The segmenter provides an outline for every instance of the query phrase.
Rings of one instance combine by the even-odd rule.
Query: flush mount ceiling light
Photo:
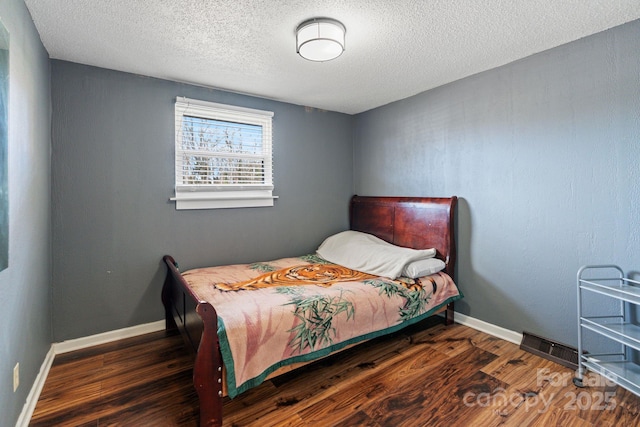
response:
[[[314,18],[301,23],[296,30],[296,41],[297,53],[305,59],[319,62],[328,61],[336,58],[343,53],[345,46],[345,36],[346,30],[343,24],[338,21],[327,18]]]

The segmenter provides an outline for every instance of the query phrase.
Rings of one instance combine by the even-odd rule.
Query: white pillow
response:
[[[328,261],[356,270],[388,278],[395,279],[401,275],[404,266],[410,262],[420,259],[431,258],[435,256],[435,249],[417,250],[393,245],[370,234],[349,230],[328,237],[320,246],[317,251],[318,255]]]
[[[436,273],[444,269],[446,266],[445,262],[437,258],[429,258],[415,261],[408,263],[404,268],[401,275],[405,277],[412,278],[414,279]]]

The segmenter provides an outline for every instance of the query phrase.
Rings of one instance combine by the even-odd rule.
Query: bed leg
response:
[[[450,302],[447,306],[445,313],[444,322],[445,320],[445,325],[448,326],[452,325],[454,322],[454,312],[455,314],[454,307],[454,302]]]
[[[200,427],[222,427],[222,412],[223,408],[222,385],[222,364],[217,333],[217,316],[212,306],[206,303],[202,303],[197,306],[197,311],[204,323],[204,328],[194,368],[194,384],[199,398],[200,410]]]
[[[198,389],[199,400],[200,404],[200,418],[199,427],[222,427],[222,418],[223,398],[217,395],[211,399],[209,395],[205,394],[202,389]]]

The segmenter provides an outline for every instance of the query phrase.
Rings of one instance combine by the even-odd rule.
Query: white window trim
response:
[[[256,207],[272,207],[277,196],[273,196],[272,163],[272,122],[273,112],[247,108],[191,99],[177,96],[175,110],[176,125],[175,134],[175,196],[169,199],[175,201],[177,210],[194,209],[206,209]],[[185,185],[179,184],[179,165],[177,153],[181,150],[179,146],[180,117],[188,111],[189,115],[216,120],[231,121],[262,126],[263,132],[263,146],[269,151],[269,156],[265,160],[266,184],[234,185],[230,184],[210,185]]]

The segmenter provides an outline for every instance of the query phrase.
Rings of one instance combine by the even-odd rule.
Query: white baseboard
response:
[[[522,340],[523,334],[500,327],[466,315],[456,312],[454,315],[455,322],[483,332],[493,336],[515,344],[520,344]]]
[[[16,427],[28,427],[38,400],[55,357],[55,355],[86,348],[97,345],[158,331],[165,329],[165,320],[154,322],[121,329],[76,339],[64,341],[60,343],[53,343],[42,364],[38,375],[31,389],[21,413],[16,423]]]
[[[16,427],[27,427],[29,424],[41,392],[43,388],[51,366],[55,356],[52,346],[46,355],[39,372],[35,380],[27,397],[26,402],[16,423]]]
[[[86,348],[97,345],[132,337],[148,333],[155,332],[165,329],[165,320],[154,322],[102,333],[86,337],[64,341],[59,343],[54,343],[53,346],[55,354],[62,354],[68,352]]]

